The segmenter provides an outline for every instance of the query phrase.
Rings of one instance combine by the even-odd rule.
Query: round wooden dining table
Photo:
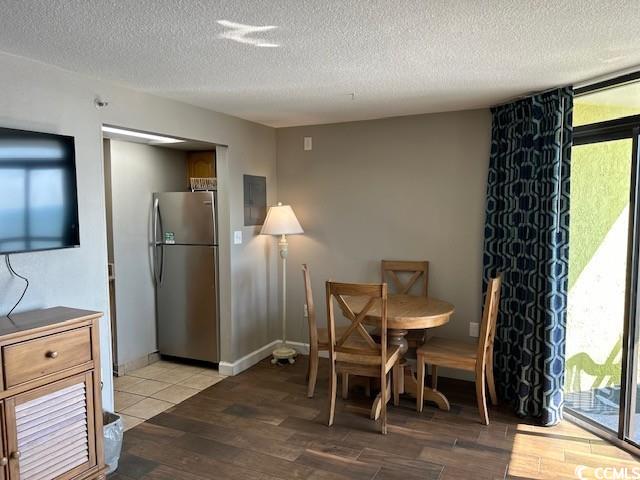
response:
[[[406,337],[410,330],[420,330],[438,327],[447,324],[455,310],[453,304],[431,297],[404,295],[389,295],[387,302],[387,344],[400,346],[401,364],[406,365],[405,355],[409,349]],[[418,388],[417,380],[410,368],[404,368],[404,379],[400,382],[400,393],[408,393],[415,396]],[[440,409],[449,410],[449,402],[441,392],[425,385],[424,390],[424,399],[435,403]],[[368,297],[346,297],[345,301],[354,314],[358,315],[369,301]],[[380,326],[381,318],[379,303],[368,311],[365,321],[368,325]],[[381,399],[379,395],[374,402],[371,414],[371,418],[378,419],[381,409]]]

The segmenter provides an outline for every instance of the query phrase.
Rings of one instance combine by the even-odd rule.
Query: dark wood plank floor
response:
[[[422,414],[416,414],[414,400],[403,399],[400,407],[389,406],[389,435],[378,434],[379,425],[367,417],[370,401],[356,384],[348,401],[339,400],[335,426],[326,427],[328,362],[322,359],[315,399],[307,399],[305,378],[307,359],[301,356],[294,366],[274,366],[264,361],[240,375],[228,378],[165,412],[126,432],[120,468],[109,480],[191,480],[214,479],[283,480],[294,479],[321,480],[341,480],[518,479],[576,479],[576,467],[584,465],[583,478],[592,478],[597,467],[636,468],[640,466],[632,456],[567,422],[552,428],[537,427],[520,421],[505,408],[491,408],[491,425],[483,426],[479,422],[472,385],[443,378],[439,386],[453,404],[449,413],[428,405]]]

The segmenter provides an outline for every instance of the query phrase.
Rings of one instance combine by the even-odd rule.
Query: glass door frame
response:
[[[632,172],[630,196],[629,242],[627,268],[627,286],[625,312],[625,322],[623,336],[621,392],[619,438],[639,448],[640,444],[631,438],[634,428],[637,397],[638,371],[638,355],[639,315],[638,295],[640,267],[640,163],[639,155],[640,124],[635,123],[632,128],[633,143],[632,152]]]
[[[640,269],[640,167],[639,151],[640,131],[640,115],[580,126],[574,128],[573,142],[574,146],[626,139],[632,139],[631,175],[629,193],[629,212],[627,254],[627,264],[623,329],[621,377],[621,389],[618,432],[615,432],[572,409],[565,407],[570,415],[608,437],[613,436],[620,442],[631,446],[640,451],[640,444],[629,438],[634,426],[636,401],[638,357],[639,347],[638,335],[640,327],[639,315],[640,311],[639,279]]]

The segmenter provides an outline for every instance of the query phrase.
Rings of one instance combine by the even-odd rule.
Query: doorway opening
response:
[[[194,190],[209,190],[208,196],[214,198],[216,194],[217,144],[168,137],[154,133],[136,131],[118,127],[103,126],[104,168],[110,303],[114,374],[121,376],[155,362],[161,354],[181,356],[170,350],[164,351],[158,346],[164,330],[158,328],[160,315],[170,306],[174,310],[176,330],[172,335],[185,334],[194,326],[187,324],[192,311],[205,304],[212,306],[205,326],[216,335],[210,341],[217,351],[219,320],[217,313],[217,287],[214,274],[217,270],[217,258],[207,266],[208,277],[199,279],[182,263],[169,262],[173,257],[167,242],[180,243],[181,229],[195,209],[191,203],[180,212],[181,225],[171,227],[172,240],[166,231],[162,233],[157,204],[154,209],[154,194],[165,192],[188,193]],[[163,310],[159,311],[157,290],[161,284],[159,272],[164,268],[162,286],[169,282],[167,266],[175,267],[173,273],[182,275],[181,287],[171,295],[162,294]],[[212,223],[217,221],[215,201],[211,201],[209,205],[201,204],[207,210]],[[210,251],[217,243],[212,238],[205,243]],[[188,297],[195,290],[203,293],[199,299]],[[214,364],[215,354],[208,356]],[[183,341],[189,342],[188,334]]]

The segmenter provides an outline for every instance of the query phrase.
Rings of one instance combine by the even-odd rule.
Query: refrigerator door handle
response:
[[[156,285],[159,283],[158,278],[158,245],[157,232],[158,226],[159,204],[159,199],[155,196],[153,206],[152,234],[153,258],[153,273],[154,281]]]
[[[159,247],[160,253],[160,263],[159,280],[159,284],[162,284],[163,280],[164,262],[164,246],[161,242]]]
[[[154,246],[157,245],[158,241],[157,236],[157,231],[159,215],[159,198],[155,197],[154,199],[153,208],[153,220],[152,224],[153,234],[152,232]]]
[[[160,264],[158,284],[162,284],[163,280],[164,264],[164,242],[162,236],[163,229],[162,222],[162,217],[158,208],[158,218],[161,235],[160,241],[158,244],[159,248],[160,258],[159,264]]]
[[[157,285],[162,283],[164,262],[164,246],[162,240],[162,223],[159,205],[159,200],[156,196],[154,200],[153,232],[154,244],[154,276]],[[158,239],[158,226],[161,231],[160,239]]]

